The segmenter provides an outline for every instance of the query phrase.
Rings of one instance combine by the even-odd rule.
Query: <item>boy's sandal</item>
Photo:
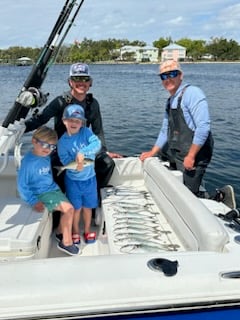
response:
[[[81,240],[80,238],[80,234],[72,234],[72,239],[74,244],[80,244]]]
[[[84,237],[85,243],[94,243],[96,240],[96,232],[90,232],[88,233],[84,233]]]

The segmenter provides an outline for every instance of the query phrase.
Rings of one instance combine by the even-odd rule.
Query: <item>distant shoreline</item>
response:
[[[128,65],[132,64],[149,65],[157,65],[161,63],[161,61],[157,62],[140,62],[122,61],[99,61],[95,62],[86,62],[90,65],[93,64],[112,65],[116,64],[117,65]],[[240,63],[240,60],[232,61],[211,61],[206,60],[202,61],[180,61],[180,64],[233,64]],[[20,66],[18,67],[26,66],[24,67],[28,66],[28,67],[33,65],[35,64],[23,65],[18,65],[11,63],[4,63],[0,62],[0,66]],[[73,63],[54,63],[57,65],[70,65]]]

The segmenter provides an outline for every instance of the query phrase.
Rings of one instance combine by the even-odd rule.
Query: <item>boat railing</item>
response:
[[[8,163],[8,159],[9,153],[12,149],[13,150],[19,146],[19,141],[23,134],[25,130],[24,118],[19,121],[16,120],[13,124],[8,124],[10,125],[6,128],[2,126],[0,126],[0,154],[2,157],[2,159],[0,167],[0,174],[4,171]],[[19,156],[19,152],[15,152],[15,156]],[[16,162],[19,163],[20,159],[16,159]]]

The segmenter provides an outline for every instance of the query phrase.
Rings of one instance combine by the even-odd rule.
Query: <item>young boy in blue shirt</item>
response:
[[[66,195],[74,207],[74,214],[72,232],[73,242],[76,244],[80,244],[80,233],[79,226],[81,209],[83,213],[84,227],[84,239],[86,243],[93,243],[96,239],[96,232],[90,232],[92,213],[92,208],[96,208],[98,205],[98,201],[96,175],[94,167],[94,161],[89,165],[83,167],[84,158],[94,160],[97,153],[101,148],[101,142],[97,136],[87,127],[84,125],[86,120],[84,110],[79,104],[70,104],[64,110],[62,120],[66,128],[66,132],[61,137],[58,142],[58,154],[61,161],[64,166],[74,161],[76,162],[76,169],[66,169],[65,181]]]
[[[20,168],[18,172],[17,183],[19,193],[21,198],[31,206],[38,212],[43,212],[45,206],[50,212],[56,210],[61,211],[61,215],[60,226],[62,234],[62,238],[58,245],[58,249],[70,255],[76,255],[80,253],[79,248],[73,244],[72,237],[72,227],[74,210],[68,199],[67,199],[53,179],[50,158],[51,152],[56,149],[57,135],[55,131],[45,126],[42,126],[35,131],[32,137],[32,141],[33,149],[26,154],[22,160]]]

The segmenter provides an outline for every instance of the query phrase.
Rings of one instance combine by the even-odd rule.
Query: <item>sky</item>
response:
[[[118,39],[138,40],[143,41],[148,45],[152,45],[157,39],[171,37],[173,42],[183,38],[188,38],[194,40],[203,40],[210,41],[212,37],[232,39],[240,43],[240,4],[239,0],[140,0],[84,0],[83,4],[73,26],[65,40],[65,44],[71,44],[76,40],[80,42],[85,38],[93,40]],[[61,10],[66,0],[1,0],[0,21],[0,49],[5,49],[12,46],[35,47],[41,47],[45,44]]]

